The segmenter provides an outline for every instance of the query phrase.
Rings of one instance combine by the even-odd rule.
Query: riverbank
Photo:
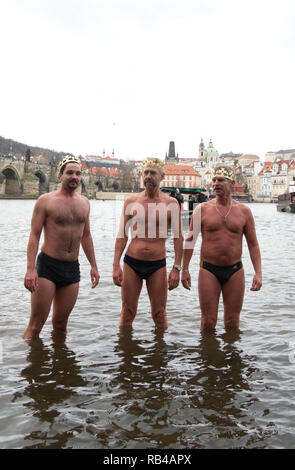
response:
[[[133,195],[137,193],[131,192],[118,192],[98,191],[100,192],[96,192],[95,198],[90,198],[88,199],[105,200],[121,200]],[[10,195],[0,194],[0,199],[12,199],[17,200],[38,199],[39,196],[27,195]],[[256,200],[251,201],[251,202],[256,203],[273,203],[273,201],[269,198],[259,198]],[[183,195],[184,197],[184,201],[188,201],[188,195]]]

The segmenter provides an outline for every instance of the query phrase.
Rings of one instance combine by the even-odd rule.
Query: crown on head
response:
[[[211,177],[221,177],[226,178],[230,180],[234,180],[234,173],[232,169],[230,168],[220,167],[218,167],[214,169],[213,176]]]
[[[60,172],[63,166],[64,166],[68,163],[76,163],[80,165],[81,165],[81,162],[79,158],[78,157],[70,156],[68,155],[63,158],[58,165],[58,171]]]
[[[157,158],[153,158],[155,159],[147,159],[142,162],[142,166],[145,167],[149,167],[158,168],[161,170],[165,169],[164,168],[164,162],[161,160]]]

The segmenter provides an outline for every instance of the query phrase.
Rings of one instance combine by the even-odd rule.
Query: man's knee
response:
[[[232,315],[224,319],[224,323],[225,329],[235,329],[239,327],[239,315]]]
[[[53,319],[52,321],[52,325],[54,330],[60,332],[65,333],[67,328],[67,321],[65,320],[59,320]]]
[[[120,324],[123,325],[131,325],[136,315],[136,309],[127,304],[128,303],[123,302],[122,307]]]
[[[215,329],[216,328],[217,318],[218,317],[208,316],[202,315],[201,324],[201,329],[207,331],[211,331]]]
[[[168,323],[167,320],[166,310],[165,307],[162,307],[152,312],[152,317],[154,321],[154,322],[157,326],[166,327]]]

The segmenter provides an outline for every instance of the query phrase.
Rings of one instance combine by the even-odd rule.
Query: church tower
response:
[[[204,150],[205,152],[205,146],[203,140],[203,138],[201,138],[201,141],[199,145],[199,159],[203,160],[205,157]]]
[[[212,139],[210,139],[208,146],[205,151],[205,157],[207,166],[212,167],[214,167],[220,161],[219,156],[218,150],[214,148],[212,141]]]
[[[175,145],[174,141],[170,141],[169,145],[169,149],[168,156],[166,152],[165,162],[168,164],[173,164],[178,163],[179,159],[178,154],[175,153]]]

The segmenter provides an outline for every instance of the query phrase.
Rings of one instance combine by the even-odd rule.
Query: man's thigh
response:
[[[122,303],[128,305],[128,306],[137,308],[138,300],[142,287],[143,281],[130,266],[125,263],[123,265],[123,278],[121,291]]]
[[[49,314],[51,306],[54,296],[56,292],[56,288],[55,284],[51,281],[45,278],[39,277],[38,280],[38,286],[35,292],[31,296],[31,319],[38,318],[42,318],[44,322],[45,322]]]
[[[242,308],[244,296],[245,287],[245,283],[244,270],[240,269],[239,271],[232,275],[230,279],[225,283],[222,289],[223,300],[224,306],[224,321],[230,321],[232,320],[237,323],[239,319],[240,312]]]
[[[161,308],[166,308],[168,287],[167,280],[167,274],[166,267],[162,267],[155,272],[147,279],[146,284],[148,293],[150,300],[152,311],[155,311]]]
[[[152,317],[156,326],[162,328],[168,328],[168,323],[166,309],[168,287],[167,280],[167,275],[166,266],[158,270],[151,275],[148,279],[146,284],[151,306],[151,311]]]
[[[57,289],[54,299],[53,312],[53,321],[62,321],[67,319],[75,305],[77,298],[79,290],[79,283],[74,283],[64,287]]]
[[[218,307],[221,290],[221,286],[215,275],[205,269],[200,268],[199,272],[198,283],[198,289],[200,306],[202,314],[210,318],[217,320]]]

